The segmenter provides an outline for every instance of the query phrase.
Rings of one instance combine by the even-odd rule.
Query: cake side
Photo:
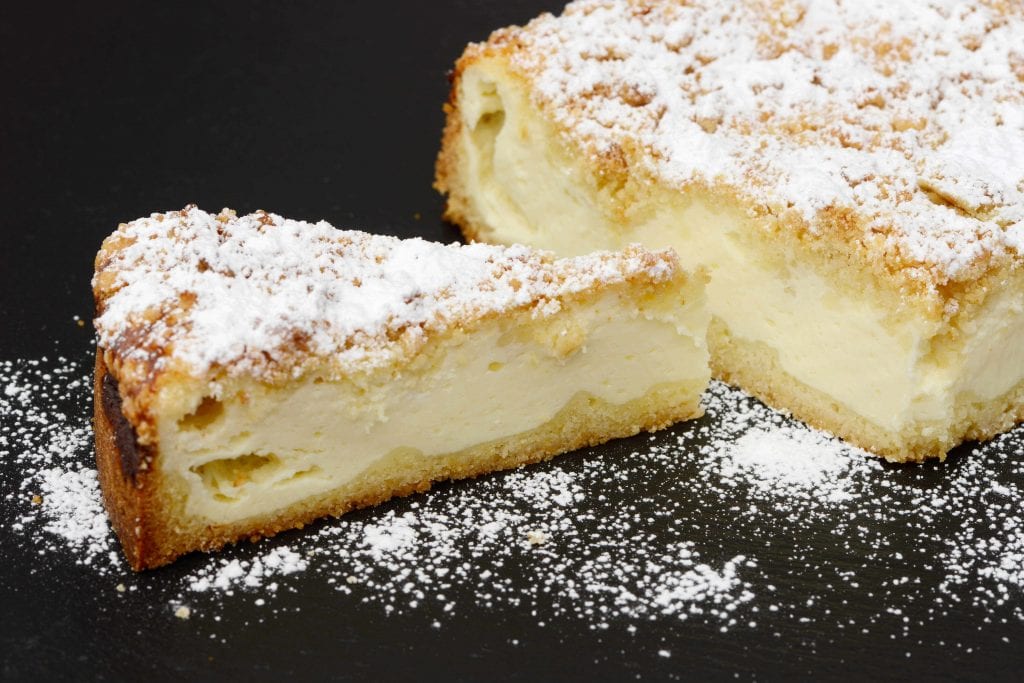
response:
[[[243,376],[220,387],[221,400],[210,401],[210,385],[190,387],[192,413],[163,415],[156,425],[157,442],[146,447],[143,467],[130,467],[137,446],[113,436],[121,417],[102,398],[112,385],[101,353],[97,358],[97,457],[103,489],[114,525],[134,569],[157,567],[193,550],[212,550],[237,540],[271,535],[318,519],[429,488],[432,481],[468,477],[546,459],[563,452],[648,430],[701,414],[699,398],[709,379],[703,336],[708,317],[702,306],[701,281],[677,275],[670,283],[618,285],[601,294],[566,302],[559,311],[537,318],[529,311],[478,322],[472,327],[433,337],[407,366],[375,369],[367,377],[328,381],[320,374],[271,387]]]
[[[1020,410],[1007,399],[1024,376],[1024,364],[1013,349],[1014,334],[1023,333],[1021,268],[1010,245],[994,250],[983,241],[949,242],[972,259],[974,279],[956,279],[949,273],[885,256],[891,236],[873,229],[856,207],[834,204],[821,209],[810,220],[793,211],[769,211],[757,197],[720,180],[695,179],[670,184],[651,167],[650,150],[626,135],[602,151],[580,141],[579,131],[567,131],[565,121],[545,107],[537,74],[516,61],[529,46],[531,28],[498,31],[487,44],[471,46],[457,65],[437,173],[437,188],[448,194],[447,214],[471,239],[527,243],[567,254],[638,240],[651,247],[674,246],[686,268],[705,266],[710,270],[709,303],[720,333],[709,339],[716,376],[727,377],[774,405],[896,461],[939,457],[966,437],[990,436],[1014,421]],[[760,365],[743,359],[760,356],[766,345],[774,361]],[[995,335],[1010,348],[984,348],[983,338]],[[1002,368],[1000,379],[976,370],[981,366]],[[890,213],[895,221],[901,208],[894,199]]]
[[[556,418],[533,430],[502,441],[479,446],[426,461],[401,451],[376,464],[345,488],[284,510],[225,525],[194,527],[188,524],[181,528],[160,522],[173,517],[180,508],[167,498],[157,499],[157,474],[143,473],[140,483],[124,477],[118,469],[122,455],[114,441],[100,437],[97,441],[97,459],[106,506],[131,568],[138,571],[160,567],[189,552],[210,552],[241,540],[258,540],[291,529],[298,529],[318,519],[381,503],[386,500],[428,490],[433,482],[467,478],[547,460],[559,454],[647,431],[653,431],[702,414],[699,398],[707,384],[696,381],[691,384],[660,387],[624,405],[612,405],[583,395],[571,401]],[[571,442],[564,439],[568,432],[579,436]]]
[[[137,570],[150,564],[154,549],[167,534],[160,528],[154,528],[153,520],[164,519],[155,501],[161,475],[149,469],[153,459],[152,451],[138,444],[134,430],[121,411],[121,400],[115,380],[108,373],[101,354],[97,353],[94,377],[94,417],[93,421],[97,470],[106,511],[130,566]],[[144,460],[146,464],[145,470],[139,466]]]

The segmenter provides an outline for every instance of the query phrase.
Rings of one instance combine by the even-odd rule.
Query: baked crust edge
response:
[[[579,393],[550,421],[532,430],[453,453],[429,458],[401,453],[386,456],[344,486],[280,510],[228,524],[218,525],[186,516],[183,496],[176,496],[174,486],[164,486],[157,447],[142,448],[142,465],[131,475],[121,465],[127,455],[116,439],[117,415],[103,407],[103,383],[108,371],[101,351],[97,353],[94,391],[96,456],[105,505],[130,566],[136,571],[160,567],[192,551],[213,551],[245,539],[255,541],[291,529],[300,528],[322,517],[333,516],[430,489],[432,482],[468,478],[547,460],[557,455],[646,431],[654,431],[704,414],[699,398],[707,378],[657,386],[643,396],[620,406]],[[576,437],[568,441],[565,436],[576,433]]]

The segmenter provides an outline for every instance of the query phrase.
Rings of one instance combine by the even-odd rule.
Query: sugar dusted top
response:
[[[511,309],[531,308],[537,316],[559,311],[561,298],[616,282],[638,279],[657,283],[676,276],[676,259],[670,252],[651,253],[640,248],[564,260],[522,246],[450,245],[338,230],[323,222],[312,224],[262,212],[240,217],[226,209],[216,216],[190,206],[183,211],[152,215],[123,225],[107,239],[97,257],[94,281],[99,342],[119,380],[143,384],[163,369],[174,369],[201,379],[243,373],[261,377],[298,375],[310,364],[332,367],[343,373],[389,363],[422,344],[429,334]]]
[[[994,264],[1018,261],[1024,241],[1024,4],[1010,0],[969,3],[952,0],[767,0],[660,2],[648,0],[583,0],[570,4],[561,17],[542,16],[526,27],[495,32],[488,45],[470,48],[470,57],[491,49],[509,51],[514,66],[532,81],[535,100],[586,152],[599,159],[625,159],[625,164],[677,185],[695,182],[723,186],[749,199],[756,210],[818,235],[838,232],[850,247],[930,287],[977,277]]]

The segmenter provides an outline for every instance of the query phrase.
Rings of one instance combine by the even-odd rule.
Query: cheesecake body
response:
[[[226,211],[215,217],[193,207],[124,224],[103,244],[94,281],[99,339],[95,393],[97,459],[105,502],[130,563],[136,569],[156,567],[192,550],[211,550],[240,539],[261,537],[429,487],[432,482],[513,467],[700,415],[699,398],[709,379],[703,280],[683,273],[672,253],[639,249],[562,260],[525,248],[443,245],[336,230],[263,213],[240,217]]]
[[[714,374],[892,461],[941,458],[962,440],[989,438],[1024,418],[1024,278],[1019,251],[1024,243],[1024,61],[1013,40],[1024,31],[1023,8],[1012,4],[969,6],[944,3],[723,3],[616,2],[572,2],[561,17],[543,16],[525,26],[496,31],[486,43],[470,45],[455,67],[436,184],[447,196],[446,216],[475,241],[531,244],[566,256],[638,242],[653,248],[674,247],[685,267],[709,271],[710,349]]]

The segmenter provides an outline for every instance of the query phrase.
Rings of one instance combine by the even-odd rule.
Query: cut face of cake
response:
[[[563,260],[523,247],[457,246],[371,235],[259,213],[241,217],[189,208],[124,224],[105,241],[97,257],[94,290],[97,305],[96,432],[98,466],[105,502],[130,564],[136,569],[159,566],[190,550],[211,550],[238,539],[263,536],[429,487],[433,480],[471,476],[519,465],[700,415],[699,397],[709,380],[702,278],[684,275],[671,251],[650,252],[638,247]]]
[[[1024,418],[1024,77],[1024,6],[1019,3],[896,2],[649,2],[597,0],[572,3],[560,17],[545,15],[525,26],[496,31],[486,43],[470,45],[456,67],[437,173],[437,187],[448,196],[447,216],[475,241],[530,244],[568,256],[640,241],[650,248],[675,247],[685,268],[706,267],[712,320],[708,339],[714,374],[893,461],[941,457],[962,440],[988,438]]]

